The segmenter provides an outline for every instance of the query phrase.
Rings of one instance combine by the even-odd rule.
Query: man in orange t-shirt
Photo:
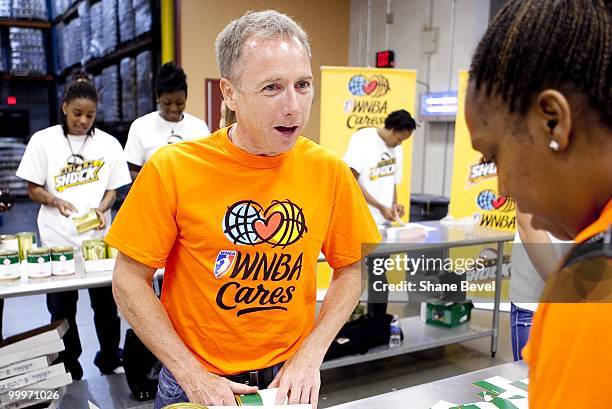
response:
[[[186,401],[209,405],[234,405],[234,394],[256,392],[256,388],[242,384],[278,387],[277,402],[311,403],[316,407],[320,383],[320,368],[325,352],[358,301],[361,290],[360,264],[363,244],[381,240],[361,192],[348,167],[336,155],[299,135],[309,116],[313,95],[308,38],[299,25],[285,15],[272,11],[248,13],[228,25],[217,38],[217,57],[222,77],[220,84],[226,105],[236,113],[237,123],[206,138],[174,144],[159,150],[143,168],[105,241],[119,249],[112,285],[119,307],[142,340],[163,363],[155,408]],[[335,271],[316,323],[316,260],[321,251]],[[166,267],[161,303],[155,296],[150,285],[155,268]]]

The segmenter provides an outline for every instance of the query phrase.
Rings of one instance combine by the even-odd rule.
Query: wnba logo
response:
[[[368,96],[376,98],[383,96],[390,90],[388,79],[381,75],[375,75],[367,79],[364,75],[358,74],[351,77],[348,84],[348,88],[352,95],[357,96]]]
[[[244,245],[258,245],[264,243],[268,243],[275,247],[280,246],[285,247],[298,241],[307,230],[304,214],[300,207],[288,200],[280,201],[274,201],[265,209],[257,202],[250,200],[244,200],[229,206],[222,223],[223,231],[227,238],[235,244]]]

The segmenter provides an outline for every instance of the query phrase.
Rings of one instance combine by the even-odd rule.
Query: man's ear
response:
[[[224,77],[225,78],[221,78],[219,85],[222,94],[226,105],[230,110],[235,111],[236,103],[237,91],[235,87],[230,81],[230,80]]]
[[[547,145],[553,150],[557,152],[562,152],[566,151],[572,141],[570,140],[572,127],[571,107],[567,98],[557,90],[548,89],[539,93],[535,101],[529,109],[527,116],[527,127],[530,133]]]

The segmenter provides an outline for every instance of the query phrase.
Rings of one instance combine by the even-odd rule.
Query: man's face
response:
[[[262,155],[278,155],[291,149],[309,117],[313,97],[312,76],[309,57],[301,43],[295,38],[283,38],[265,39],[252,36],[245,42],[234,72],[234,77],[223,91],[228,107],[236,112],[237,122],[236,132],[249,151]]]
[[[547,145],[548,139],[530,133],[526,125],[528,118],[515,114],[511,114],[506,106],[497,97],[485,98],[470,86],[466,97],[465,114],[466,123],[470,132],[473,149],[482,153],[484,159],[495,163],[497,168],[498,191],[500,195],[513,197],[522,211],[533,215],[532,224],[534,228],[546,230],[558,237],[566,239],[570,238],[562,226],[567,225],[564,221],[566,210],[558,197],[563,197],[563,177],[556,173],[558,168],[553,158],[553,152]]]

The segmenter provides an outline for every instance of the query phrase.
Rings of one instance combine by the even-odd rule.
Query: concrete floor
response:
[[[457,375],[512,361],[512,355],[509,331],[509,314],[501,312],[498,352],[494,360],[490,354],[490,337],[406,355],[340,368],[323,371],[321,375],[322,382],[319,407],[323,408]],[[152,403],[138,404],[127,396],[117,396],[117,394],[127,394],[127,389],[122,385],[123,379],[117,376],[107,377],[101,376],[92,362],[98,346],[93,323],[93,313],[89,305],[89,296],[85,289],[79,292],[77,321],[83,346],[83,354],[80,360],[84,370],[84,377],[92,399],[103,409],[112,408],[132,408],[147,409],[152,408]],[[8,299],[5,304],[3,333],[4,337],[48,323],[49,318],[44,295]],[[4,225],[0,227],[0,232],[35,231],[36,207],[30,203],[18,203],[12,212],[5,214]],[[471,322],[484,326],[490,326],[492,318],[491,311],[473,310]],[[402,304],[389,305],[389,313],[397,313],[401,316],[414,315]],[[122,319],[122,335],[129,326]],[[68,409],[81,409],[72,405]]]

